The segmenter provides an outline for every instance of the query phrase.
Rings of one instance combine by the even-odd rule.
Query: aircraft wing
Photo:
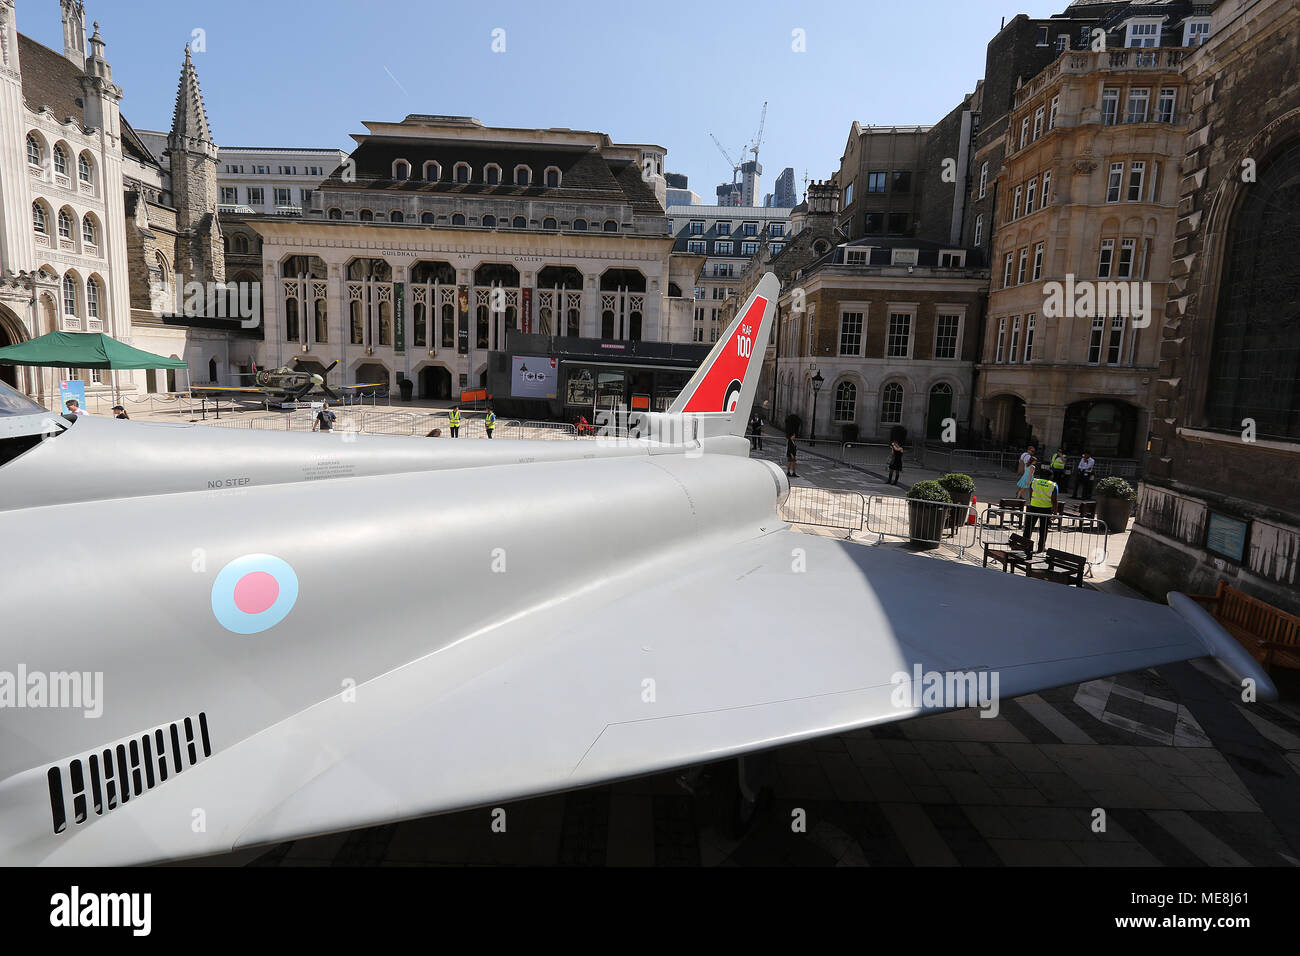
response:
[[[666,559],[485,629],[359,685],[352,700],[345,694],[318,703],[186,770],[157,792],[185,808],[222,806],[208,815],[209,852],[506,801],[694,764],[909,717],[924,711],[896,675],[973,672],[998,675],[997,694],[1004,697],[1210,654],[1258,681],[1261,698],[1276,692],[1252,659],[1195,604],[1179,594],[1166,606],[1006,575],[999,572],[777,529],[737,546],[697,550],[689,560]],[[145,799],[122,805],[111,818],[136,830],[131,841],[95,825],[46,861],[117,862],[128,845],[135,859],[195,855],[190,813],[166,814]]]

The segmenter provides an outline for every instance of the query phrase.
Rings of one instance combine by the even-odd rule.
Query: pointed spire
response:
[[[190,47],[186,43],[185,54],[178,90],[171,133],[179,142],[194,140],[204,143],[211,143],[211,134],[196,71],[192,61]]]

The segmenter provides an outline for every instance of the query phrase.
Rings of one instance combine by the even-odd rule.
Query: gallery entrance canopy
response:
[[[54,332],[14,345],[0,349],[0,365],[11,365],[65,368],[109,369],[186,369],[188,364],[184,360],[168,358],[134,348],[102,333]]]

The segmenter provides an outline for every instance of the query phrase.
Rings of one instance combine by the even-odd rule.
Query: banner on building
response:
[[[512,398],[526,398],[549,399],[556,397],[558,375],[556,358],[549,358],[542,356],[512,356]]]
[[[532,288],[523,288],[522,293],[522,331],[526,334],[531,334],[533,330],[532,325]]]
[[[459,354],[468,354],[469,348],[469,293],[467,285],[459,285],[457,294],[458,308],[458,325],[457,350]]]
[[[85,383],[79,380],[59,380],[59,390],[63,413],[68,413],[67,402],[76,399],[81,409],[86,410]]]
[[[394,284],[394,293],[395,305],[394,309],[395,321],[395,354],[403,354],[405,350],[405,320],[404,297],[404,283],[399,282]]]

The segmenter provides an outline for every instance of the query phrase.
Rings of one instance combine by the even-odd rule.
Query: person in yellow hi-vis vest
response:
[[[1058,487],[1063,487],[1063,482],[1066,466],[1066,459],[1062,451],[1058,449],[1051,459],[1052,479],[1057,483]]]
[[[449,423],[450,437],[457,438],[461,423],[461,419],[459,407],[455,406],[449,411]]]
[[[1038,470],[1037,477],[1033,478],[1029,484],[1030,498],[1026,513],[1026,537],[1032,539],[1035,524],[1039,524],[1039,535],[1037,551],[1044,551],[1051,516],[1058,511],[1058,484],[1050,478],[1050,472],[1047,466],[1041,465]]]
[[[497,420],[494,412],[489,405],[484,422],[487,439],[492,439]]]

